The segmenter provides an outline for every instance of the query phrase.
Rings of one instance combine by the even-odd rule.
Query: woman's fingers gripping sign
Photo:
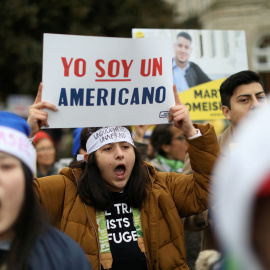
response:
[[[42,101],[41,101],[43,85],[44,84],[40,83],[35,101],[34,102],[29,108],[29,112],[27,121],[31,129],[31,133],[29,137],[31,138],[34,137],[36,133],[40,130],[42,126],[49,127],[47,120],[48,118],[48,113],[42,109],[49,109],[56,112],[57,110],[56,106],[48,102]]]

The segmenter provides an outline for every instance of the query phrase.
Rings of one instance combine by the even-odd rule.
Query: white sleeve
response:
[[[202,136],[201,132],[198,128],[197,130],[196,128],[197,134],[193,136],[188,138],[188,139],[192,139]]]

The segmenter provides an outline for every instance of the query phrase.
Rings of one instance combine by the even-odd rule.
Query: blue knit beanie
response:
[[[15,114],[8,112],[4,111],[0,111],[0,125],[3,126],[9,127],[17,130],[23,133],[28,137],[30,134],[30,128],[26,120]]]
[[[36,160],[36,152],[29,140],[28,137],[30,134],[30,128],[26,120],[12,113],[8,112],[0,111],[0,151],[10,154],[21,160],[25,164],[26,164],[34,175]]]
[[[77,155],[81,147],[80,138],[81,132],[83,128],[78,128],[74,130],[73,135],[74,140],[73,141],[72,153],[75,158],[76,158]]]

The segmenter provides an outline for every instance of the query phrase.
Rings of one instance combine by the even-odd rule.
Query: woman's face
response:
[[[129,179],[133,169],[135,162],[135,154],[134,149],[132,145],[126,142],[116,142],[118,143],[113,143],[105,145],[96,151],[95,155],[98,168],[100,169],[101,176],[111,191],[118,192],[122,191],[125,187]]]
[[[20,161],[16,158],[10,155],[0,151],[0,241],[7,239],[12,237],[12,226],[16,221],[19,215],[22,206],[24,201],[25,187],[25,178],[22,166]]]
[[[37,159],[37,163],[40,165],[47,166],[51,166],[55,161],[55,148],[51,140],[46,138],[39,140],[38,143],[36,145]]]

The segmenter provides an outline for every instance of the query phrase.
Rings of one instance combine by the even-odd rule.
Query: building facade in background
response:
[[[179,15],[179,22],[182,26],[182,28],[188,29],[195,28],[200,29],[223,30],[244,30],[246,34],[246,43],[248,55],[248,63],[249,69],[253,70],[259,73],[264,82],[266,88],[270,93],[270,8],[270,0],[165,0],[174,5]]]

